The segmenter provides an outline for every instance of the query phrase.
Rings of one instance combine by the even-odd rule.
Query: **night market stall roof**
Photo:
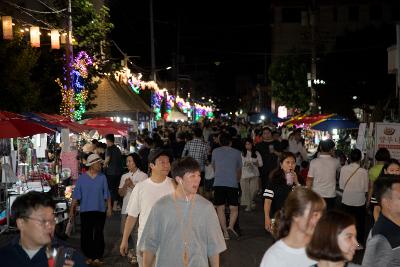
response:
[[[129,86],[118,82],[111,78],[107,77],[106,78],[102,78],[98,87],[95,92],[96,98],[91,102],[97,106],[87,111],[84,115],[86,118],[91,117],[112,117],[119,116],[132,117],[132,119],[138,118],[138,113],[145,113],[149,114],[153,112],[148,105],[135,93],[131,90]]]
[[[322,131],[329,131],[335,129],[356,129],[359,127],[359,123],[357,122],[352,121],[348,119],[338,115],[337,115],[330,117],[323,120],[311,126],[312,129]]]
[[[314,125],[321,121],[321,122],[330,117],[334,116],[336,114],[317,114],[309,115],[303,114],[305,115],[299,115],[295,116],[288,120],[283,123],[283,125],[290,127],[294,125],[296,126],[307,127],[311,125]]]
[[[348,119],[336,114],[315,114],[311,115],[298,115],[288,120],[283,124],[289,127],[293,126],[310,128],[315,130],[324,131],[328,131],[334,129],[353,129],[358,128],[359,123]]]

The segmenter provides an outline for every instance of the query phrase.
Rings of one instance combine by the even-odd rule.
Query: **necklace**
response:
[[[176,199],[176,191],[173,196],[174,203],[176,211],[178,217],[181,222],[181,234],[183,243],[183,247],[182,262],[184,267],[188,267],[189,265],[189,257],[190,259],[189,250],[189,243],[188,238],[190,231],[192,227],[192,212],[194,207],[195,201],[195,195],[193,198],[190,202],[190,208],[188,216],[188,222],[185,228],[184,225],[184,218],[182,213],[178,206]]]

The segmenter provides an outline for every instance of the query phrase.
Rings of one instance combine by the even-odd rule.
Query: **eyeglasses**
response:
[[[51,219],[53,220],[46,220],[38,219],[30,217],[24,217],[22,218],[33,220],[39,222],[39,224],[43,227],[55,226],[58,222],[58,219],[56,218]]]

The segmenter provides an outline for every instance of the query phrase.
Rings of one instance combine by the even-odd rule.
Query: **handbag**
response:
[[[243,167],[242,175],[242,179],[254,177],[258,177],[259,175],[259,171],[257,167],[254,164],[250,163],[245,163]]]

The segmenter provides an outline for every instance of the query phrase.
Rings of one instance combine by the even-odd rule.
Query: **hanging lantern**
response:
[[[64,33],[62,34],[60,40],[61,38],[61,44],[66,44],[66,33]]]
[[[10,16],[3,16],[1,17],[2,21],[3,37],[3,39],[8,40],[9,40],[13,39],[12,22],[12,17]]]
[[[52,31],[51,29],[51,48],[54,49],[60,49],[60,35],[58,30],[53,29]]]
[[[30,38],[31,46],[34,47],[40,47],[40,32],[39,27],[35,26],[31,27],[30,28]]]

